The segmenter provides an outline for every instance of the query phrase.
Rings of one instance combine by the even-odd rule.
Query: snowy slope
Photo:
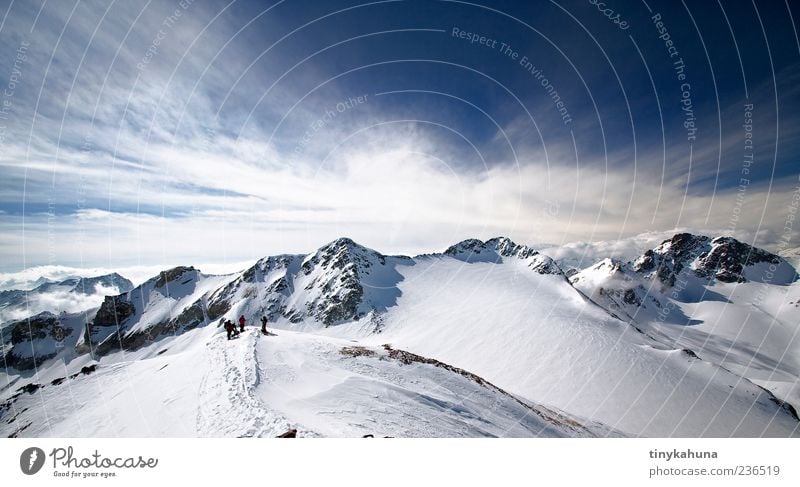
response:
[[[384,342],[469,369],[513,393],[597,420],[630,434],[649,436],[785,436],[796,432],[798,422],[764,390],[719,367],[697,359],[680,349],[670,349],[647,337],[586,300],[562,276],[532,273],[523,260],[511,260],[500,264],[485,262],[466,263],[446,257],[431,257],[412,266],[399,286],[403,295],[385,317],[382,334],[363,338],[370,343]]]
[[[521,400],[485,382],[442,366],[392,358],[387,350],[358,347],[348,341],[285,331],[267,338],[252,330],[229,342],[220,331],[212,327],[165,340],[159,352],[130,354],[121,362],[113,353],[71,378],[65,376],[55,377],[31,393],[21,391],[12,401],[5,403],[0,429],[1,435],[36,436],[276,436],[290,429],[298,429],[298,436],[360,437],[364,435],[413,437],[417,436],[468,437],[489,436],[558,437],[619,435],[609,428]],[[63,374],[66,366],[58,364],[41,376]]]
[[[783,259],[729,238],[710,239],[686,234],[679,234],[627,263],[607,259],[571,277],[574,286],[612,313],[629,322],[666,344],[678,348],[688,348],[702,358],[722,366],[773,391],[778,397],[795,405],[800,404],[800,284],[796,279],[794,268]]]

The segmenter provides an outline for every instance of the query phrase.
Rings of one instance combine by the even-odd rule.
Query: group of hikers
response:
[[[224,327],[227,333],[227,339],[230,340],[236,337],[241,333],[245,332],[246,319],[244,315],[241,315],[238,320],[239,324],[239,330],[236,326],[230,319],[224,321]],[[261,318],[262,327],[261,328],[261,332],[265,335],[270,335],[266,327],[268,320],[264,314]]]

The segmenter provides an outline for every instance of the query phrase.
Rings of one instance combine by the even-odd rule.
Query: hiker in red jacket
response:
[[[240,331],[244,333],[246,320],[244,316],[244,315],[241,315],[239,319]]]

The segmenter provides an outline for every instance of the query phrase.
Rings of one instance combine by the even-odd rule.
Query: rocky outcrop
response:
[[[794,268],[782,258],[765,250],[756,248],[730,237],[713,238],[685,233],[679,233],[630,262],[624,263],[611,259],[607,259],[574,275],[570,279],[574,286],[616,316],[634,320],[657,320],[671,323],[688,324],[698,323],[670,304],[670,300],[690,302],[700,296],[713,296],[717,299],[725,299],[706,288],[715,282],[728,283],[741,283],[753,280],[775,284],[789,284],[798,277]]]
[[[549,257],[537,253],[529,259],[528,267],[536,273],[544,275],[558,275],[566,277],[560,267],[556,264],[554,260]]]
[[[707,250],[710,239],[704,236],[697,236],[686,233],[680,233],[675,235],[670,239],[663,242],[656,248],[648,251],[632,263],[633,270],[640,274],[649,276],[653,275],[659,279],[664,286],[669,287],[674,286],[679,276],[684,272],[691,272],[691,262]]]
[[[708,237],[684,233],[680,233],[661,243],[658,247],[647,251],[632,263],[631,270],[646,277],[656,276],[665,287],[675,286],[677,280],[686,276],[695,276],[707,279],[715,279],[722,282],[744,282],[748,280],[745,274],[746,268],[761,263],[780,265],[785,263],[782,258],[765,250],[754,247],[730,237],[719,237],[712,239]]]
[[[8,341],[2,346],[5,351],[4,358],[5,365],[20,370],[26,370],[34,368],[38,364],[55,356],[63,346],[63,342],[74,333],[73,328],[63,326],[57,316],[47,311],[28,318],[8,323],[3,327],[3,335]]]
[[[240,276],[210,295],[208,299],[208,317],[210,321],[215,321],[230,311],[235,303],[243,299],[255,300],[259,302],[263,313],[271,322],[281,316],[288,317],[284,313],[283,302],[293,291],[292,283],[296,272],[304,256],[298,255],[281,255],[264,258],[260,260],[254,265],[243,272]]]
[[[527,246],[517,244],[511,240],[505,237],[495,237],[484,242],[477,239],[468,239],[460,242],[446,249],[443,254],[449,256],[462,260],[470,262],[500,262],[503,257],[508,258],[513,257],[521,259],[526,259],[538,254],[537,251]]]
[[[305,286],[310,298],[305,304],[308,314],[327,326],[343,321],[357,319],[364,315],[358,310],[365,292],[360,279],[374,265],[385,265],[385,256],[361,246],[348,238],[340,238],[322,248],[304,261],[301,267],[302,272],[310,278]]]
[[[155,288],[161,288],[165,286],[169,283],[174,281],[182,277],[185,273],[197,271],[194,267],[190,266],[180,266],[161,272],[158,277],[154,284]]]
[[[782,259],[776,255],[761,249],[756,248],[729,237],[718,237],[711,241],[711,249],[699,256],[695,265],[696,274],[703,276],[713,277],[722,282],[742,282],[747,281],[742,271],[747,267],[761,263],[780,264]]]
[[[500,263],[505,259],[519,259],[525,261],[530,269],[539,274],[564,275],[559,266],[550,258],[527,246],[518,244],[505,237],[495,237],[484,242],[477,239],[468,239],[458,243],[446,249],[443,255],[452,257],[469,263],[480,262]]]
[[[166,270],[134,289],[124,294],[106,297],[91,323],[86,326],[84,339],[78,346],[78,352],[92,351],[96,356],[101,356],[115,350],[134,350],[156,340],[163,335],[173,335],[198,326],[205,321],[202,301],[196,302],[184,309],[175,310],[176,316],[163,316],[148,322],[141,318],[148,305],[155,301],[170,300],[174,302],[186,295],[190,295],[199,278],[199,272],[192,266],[180,266]],[[169,305],[166,309],[172,314],[172,309]]]
[[[537,251],[530,247],[518,244],[506,237],[495,237],[485,242],[485,246],[496,251],[500,255],[504,257],[516,257],[521,259],[525,259],[539,254]]]
[[[114,326],[118,326],[135,313],[135,306],[126,300],[124,295],[118,296],[110,296],[105,298],[93,321],[95,326],[99,327]]]

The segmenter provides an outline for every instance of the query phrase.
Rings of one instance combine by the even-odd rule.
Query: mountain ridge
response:
[[[771,254],[758,254],[741,244],[699,236],[676,235],[650,250],[652,265],[640,258],[625,262],[609,258],[568,278],[553,259],[504,237],[464,240],[438,253],[409,256],[387,256],[347,238],[336,239],[307,254],[287,254],[265,257],[240,272],[214,276],[187,265],[164,270],[126,293],[107,297],[85,327],[78,317],[71,325],[62,355],[70,367],[133,363],[198,353],[212,341],[219,361],[225,357],[223,321],[246,317],[246,337],[251,337],[263,314],[278,337],[261,338],[282,343],[287,332],[316,338],[306,343],[325,348],[338,340],[375,350],[385,344],[477,375],[518,397],[600,423],[625,434],[650,436],[735,435],[792,436],[800,425],[790,406],[798,403],[790,386],[800,375],[794,356],[782,359],[780,342],[795,345],[783,335],[767,336],[765,354],[750,367],[743,366],[754,343],[765,337],[751,330],[735,353],[729,353],[728,337],[703,324],[723,312],[712,307],[716,304],[738,309],[745,305],[736,290],[767,289],[764,307],[772,310],[775,293],[800,288],[791,282],[757,279],[770,266],[784,263]],[[292,357],[274,363],[292,377],[311,365],[305,352],[292,348]],[[650,308],[655,318],[660,309],[671,309],[663,326],[639,319]],[[55,375],[53,356],[48,355],[44,365],[38,363],[33,377]],[[797,311],[780,308],[786,334]],[[306,417],[315,431],[326,431],[325,425]],[[229,374],[212,380],[246,380]],[[43,332],[52,329],[43,315]],[[314,401],[330,399],[321,391]],[[25,385],[24,373],[13,380]],[[725,415],[715,412],[725,403]],[[24,339],[13,346],[25,349]],[[270,363],[279,358],[260,357]]]

